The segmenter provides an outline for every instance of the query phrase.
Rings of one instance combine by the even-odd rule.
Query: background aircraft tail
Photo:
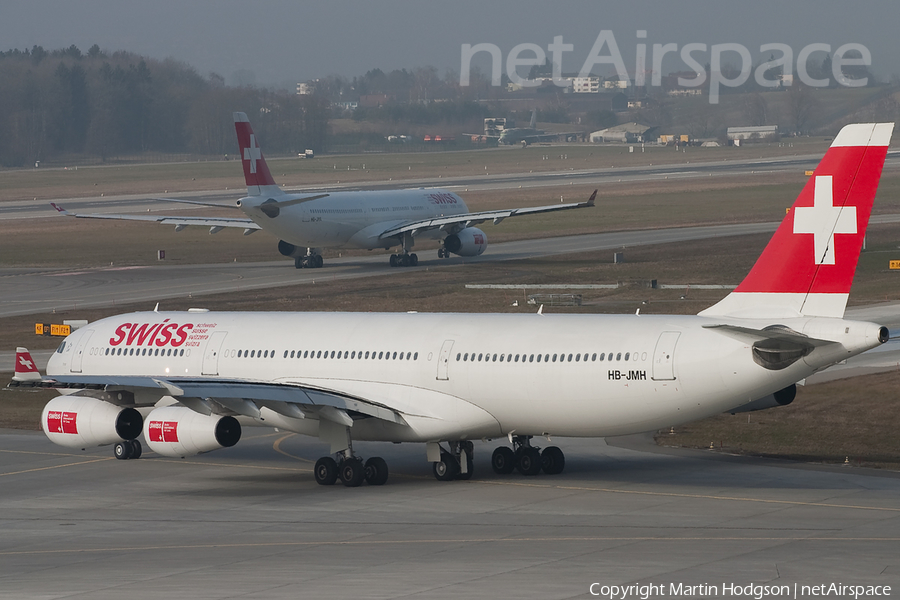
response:
[[[822,316],[842,317],[845,309],[893,128],[893,123],[847,125],[839,133],[747,277],[734,291],[717,304],[701,312],[701,316],[772,317]]]
[[[19,346],[16,350],[14,375],[13,378],[14,381],[29,381],[40,380],[41,376],[34,360],[27,349]]]
[[[529,127],[532,129],[536,129],[536,110],[533,110],[532,113]]]
[[[248,190],[248,195],[254,196],[267,195],[279,195],[283,193],[276,184],[270,172],[256,137],[249,122],[247,115],[242,112],[235,112],[233,115],[246,183]]]

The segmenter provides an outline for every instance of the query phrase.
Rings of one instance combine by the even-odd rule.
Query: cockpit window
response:
[[[66,343],[66,341],[62,341],[56,352],[59,353],[63,353],[65,349]]]

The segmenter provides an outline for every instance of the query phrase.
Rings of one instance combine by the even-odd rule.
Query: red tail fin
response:
[[[764,316],[782,317],[801,316],[843,316],[894,124],[857,124],[845,126],[836,138],[745,280],[725,299],[699,314],[703,315]]]
[[[246,114],[242,112],[237,112],[233,114],[239,147],[248,193],[252,195],[261,195],[265,192],[260,188],[268,186],[273,186],[277,187],[264,158],[260,147]]]
[[[18,381],[25,381],[40,380],[41,376],[38,370],[35,362],[27,349],[23,347],[16,348],[15,365],[15,370],[13,380]]]

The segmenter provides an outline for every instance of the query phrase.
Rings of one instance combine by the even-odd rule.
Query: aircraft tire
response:
[[[418,263],[418,259],[417,255],[413,253],[409,255],[409,262],[410,266],[415,267]]]
[[[322,256],[320,255],[315,255],[312,259],[314,263],[314,268],[322,268],[324,264],[324,260]]]
[[[440,461],[433,463],[433,473],[436,479],[440,481],[449,481],[455,479],[459,471],[459,465],[456,459],[450,454],[446,452],[442,452]]]
[[[389,262],[391,267],[397,267],[398,265],[398,258],[396,254],[392,254],[390,257]]]
[[[142,454],[142,446],[139,440],[135,439],[130,441],[132,446],[132,450],[130,458],[133,459],[139,459]]]
[[[389,472],[386,461],[380,457],[370,457],[365,464],[365,479],[368,484],[373,485],[383,485],[387,481]]]
[[[302,257],[299,257],[295,258],[295,268],[297,269],[301,269],[305,267],[305,259]]]
[[[561,473],[565,466],[565,456],[560,448],[552,446],[544,449],[541,454],[542,468],[545,474],[553,475]]]
[[[501,446],[494,450],[491,461],[493,471],[498,474],[510,474],[515,469],[516,461],[515,454],[512,449],[505,446]]]
[[[316,463],[314,469],[314,474],[316,482],[321,485],[332,485],[336,482],[338,475],[338,467],[336,461],[328,455],[319,459]]]
[[[363,481],[365,477],[365,469],[361,460],[355,458],[351,458],[343,461],[339,467],[338,471],[340,479],[346,487],[358,487]]]
[[[540,452],[537,448],[528,447],[524,449],[517,455],[516,468],[522,475],[529,476],[533,476],[540,473],[542,466],[542,462]]]
[[[456,479],[463,480],[470,480],[474,473],[474,463],[472,459],[468,459],[466,462],[466,473],[459,472]]]
[[[114,455],[116,459],[122,460],[126,460],[130,458],[133,451],[133,447],[130,441],[122,441],[114,445]]]

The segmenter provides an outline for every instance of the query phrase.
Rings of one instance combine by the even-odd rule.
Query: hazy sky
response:
[[[896,0],[753,0],[645,0],[545,2],[452,0],[441,2],[401,0],[361,1],[215,0],[1,0],[0,5],[0,49],[29,48],[36,44],[52,49],[75,44],[85,52],[94,42],[106,51],[125,49],[157,58],[172,57],[194,66],[203,76],[214,70],[232,84],[237,71],[252,71],[258,84],[282,84],[332,74],[351,77],[376,67],[386,70],[431,65],[441,71],[460,68],[461,44],[489,42],[502,48],[504,59],[513,45],[528,42],[545,47],[559,34],[575,49],[565,54],[564,70],[578,71],[601,30],[612,30],[629,70],[633,69],[637,29],[647,30],[646,44],[738,43],[748,47],[756,60],[761,43],[788,43],[796,52],[811,42],[831,44],[833,50],[844,43],[861,43],[871,51],[874,72],[883,78],[900,72],[900,2]],[[667,69],[683,65],[667,63]]]

